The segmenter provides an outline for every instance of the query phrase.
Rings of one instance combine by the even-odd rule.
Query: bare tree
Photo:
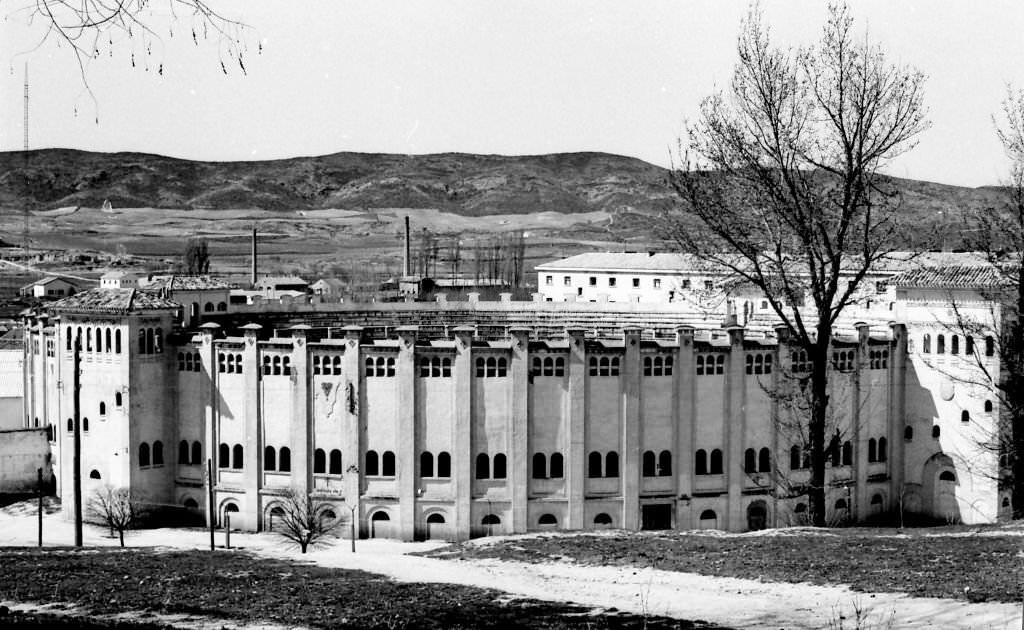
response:
[[[127,530],[134,528],[138,524],[142,514],[142,504],[130,489],[104,485],[93,492],[87,504],[87,512],[93,518],[101,522],[109,528],[113,536],[114,531],[119,535],[120,546],[124,548],[124,535]]]
[[[184,256],[184,271],[189,274],[196,275],[209,273],[210,267],[210,257],[207,239],[200,237],[192,237],[187,241]]]
[[[280,506],[283,512],[274,515],[274,531],[290,542],[299,546],[301,553],[305,554],[309,546],[315,546],[323,541],[328,535],[332,535],[343,523],[340,519],[326,514],[327,504],[306,494],[291,490],[281,499]]]
[[[739,59],[727,90],[704,99],[698,123],[690,127],[680,149],[681,164],[670,180],[683,203],[670,228],[678,246],[726,272],[734,282],[759,289],[790,334],[793,344],[807,353],[811,369],[805,380],[811,403],[806,420],[811,469],[808,493],[812,522],[819,527],[825,525],[826,428],[828,415],[830,346],[836,321],[854,300],[864,275],[898,245],[897,195],[879,171],[890,159],[912,148],[918,135],[928,127],[923,99],[924,76],[915,69],[890,63],[880,48],[853,34],[853,21],[845,5],[832,5],[819,43],[792,51],[775,47],[756,7],[743,22],[737,46]]]

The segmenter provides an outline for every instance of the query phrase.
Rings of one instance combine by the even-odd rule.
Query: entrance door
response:
[[[753,531],[764,530],[767,526],[767,510],[764,501],[755,501],[750,504],[747,510],[748,530]]]
[[[663,530],[672,528],[672,504],[653,504],[641,506],[641,513],[642,519],[641,528],[644,530]]]

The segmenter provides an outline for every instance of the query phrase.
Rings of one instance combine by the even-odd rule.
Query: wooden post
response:
[[[225,521],[225,539],[226,543],[225,545],[226,549],[230,549],[230,513],[225,513],[224,517]]]
[[[81,443],[80,408],[81,338],[80,330],[76,335],[73,350],[73,468],[74,525],[75,547],[83,547],[82,485],[81,480]]]
[[[44,508],[43,495],[43,481],[42,468],[37,468],[37,482],[38,504],[38,546],[43,547],[43,512]]]

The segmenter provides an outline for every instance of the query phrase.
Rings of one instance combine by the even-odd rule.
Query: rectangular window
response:
[[[615,287],[616,285],[616,278],[611,276],[608,280],[608,286],[611,287]]]
[[[691,287],[691,280],[688,278],[682,280],[682,285],[681,285],[683,289],[690,289]]]
[[[713,288],[713,282],[710,280],[705,280],[704,282],[704,286],[705,290],[712,290]]]
[[[545,284],[550,287],[553,283],[553,276],[549,275],[545,277]]]
[[[661,287],[661,279],[659,278],[654,278],[653,281],[653,288],[657,289]]]
[[[875,290],[877,294],[886,293],[887,289],[887,281],[879,281],[875,283]]]
[[[632,287],[635,288],[639,288],[640,286],[640,279],[638,278],[633,278],[632,281]]]
[[[566,286],[571,286],[571,277],[569,276],[564,276],[563,281],[563,285]]]
[[[597,278],[595,277],[589,277],[589,285],[592,286],[596,286],[597,282]]]

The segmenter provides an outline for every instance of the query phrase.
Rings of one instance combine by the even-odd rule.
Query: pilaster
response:
[[[220,328],[218,324],[211,322],[201,325],[201,343],[198,352],[202,365],[202,373],[206,378],[203,385],[197,393],[201,398],[200,404],[204,412],[204,429],[203,438],[206,455],[204,478],[209,485],[204,493],[204,503],[208,526],[217,521],[217,505],[210,505],[210,496],[209,487],[216,485],[217,471],[220,464],[217,460],[219,439],[218,420],[219,410],[216,405],[217,397],[217,375],[214,338]],[[212,470],[212,479],[205,471]],[[122,347],[127,357],[128,353],[127,348]]]
[[[244,449],[243,484],[245,491],[245,523],[254,529],[262,529],[261,508],[259,498],[262,476],[262,454],[263,444],[261,426],[260,402],[262,391],[260,361],[260,350],[257,335],[262,328],[259,324],[251,323],[242,327],[245,341],[242,353],[243,357],[244,401]]]
[[[773,461],[771,471],[772,488],[771,527],[777,527],[784,524],[779,519],[779,495],[782,490],[783,476],[780,469],[789,462],[789,445],[782,442],[784,436],[780,434],[779,428],[783,411],[780,407],[780,400],[785,400],[788,394],[793,372],[790,329],[785,324],[779,324],[774,328],[777,342],[773,361],[774,365],[771,387],[772,396],[770,404],[771,424],[770,431],[771,449]]]
[[[418,328],[414,326],[399,326],[395,330],[399,338],[399,351],[396,362],[397,429],[396,478],[399,500],[399,534],[403,540],[410,541],[414,540],[416,531],[418,459],[416,451],[415,394],[416,385],[415,358],[415,345]]]
[[[293,343],[290,363],[291,367],[292,407],[290,433],[290,447],[292,455],[291,466],[291,479],[292,489],[302,496],[307,495],[313,486],[310,464],[312,457],[313,416],[311,406],[313,398],[310,391],[311,374],[309,369],[307,337],[310,326],[302,324],[291,327]]]
[[[475,330],[469,326],[459,326],[451,329],[457,346],[452,373],[455,401],[452,442],[453,446],[453,457],[452,484],[455,501],[455,532],[460,539],[467,539],[474,524],[472,520],[472,466],[475,456],[472,450],[472,341]]]
[[[867,466],[866,458],[861,462],[862,440],[866,440],[867,434],[865,423],[871,419],[862,417],[861,411],[864,407],[871,392],[870,386],[866,387],[863,381],[867,375],[863,372],[867,364],[870,368],[869,353],[870,325],[858,321],[855,325],[858,335],[858,343],[856,360],[852,383],[852,407],[849,411],[850,417],[850,438],[853,448],[854,477],[857,491],[852,495],[855,504],[848,509],[854,518],[861,519],[867,516],[868,499],[867,494]]]
[[[745,430],[746,378],[745,371],[744,328],[737,325],[727,327],[730,343],[730,349],[727,368],[725,405],[727,406],[725,416],[727,424],[724,433],[725,443],[723,449],[723,471],[726,477],[728,493],[726,522],[728,531],[742,531],[746,528],[742,511],[742,492],[745,476],[742,467]]]
[[[584,491],[585,487],[587,455],[585,451],[586,387],[586,350],[583,329],[567,329],[566,333],[569,339],[568,368],[568,390],[566,415],[568,419],[569,451],[566,460],[567,465],[565,470],[568,493],[568,508],[567,529],[582,529],[584,525]]]
[[[512,380],[511,394],[510,451],[510,478],[512,517],[512,532],[523,532],[527,531],[529,473],[528,472],[529,450],[529,338],[531,332],[529,328],[512,328],[509,332],[512,342],[510,373]]]
[[[363,330],[361,326],[345,326],[343,330],[345,338],[345,351],[342,357],[345,393],[345,408],[343,416],[343,462],[350,462],[343,472],[343,482],[345,502],[350,511],[350,517],[360,523],[358,531],[366,532],[362,522],[360,499],[362,492],[363,465],[363,379],[365,378],[362,367],[360,344]]]
[[[902,490],[905,477],[906,458],[903,431],[907,423],[905,398],[906,372],[908,365],[908,349],[907,330],[905,324],[889,323],[893,337],[890,349],[887,424],[889,432],[889,454],[887,467],[890,475],[890,506]]]
[[[641,433],[640,402],[641,391],[640,382],[640,329],[631,327],[624,329],[624,344],[625,348],[620,383],[620,413],[622,432],[622,451],[620,459],[620,473],[622,477],[623,514],[623,527],[629,529],[639,529],[640,523],[639,490],[640,486]]]
[[[675,475],[679,500],[677,504],[676,527],[680,529],[689,529],[694,527],[691,503],[693,492],[693,466],[691,457],[694,453],[695,419],[696,415],[694,335],[694,328],[687,324],[676,328],[676,341],[677,345],[675,361],[676,367],[673,378],[674,407],[676,416],[674,425],[675,433]]]

